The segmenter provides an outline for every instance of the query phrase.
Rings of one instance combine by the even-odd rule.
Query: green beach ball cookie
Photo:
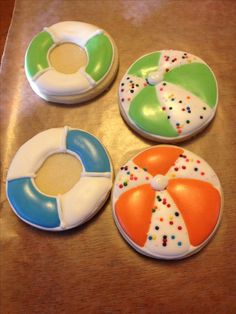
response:
[[[178,142],[189,138],[198,133],[209,124],[215,115],[218,99],[218,91],[217,82],[213,72],[207,64],[200,58],[186,52],[171,50],[162,50],[145,55],[138,59],[128,70],[121,81],[119,91],[120,110],[123,117],[130,127],[143,136],[150,139],[162,142]]]

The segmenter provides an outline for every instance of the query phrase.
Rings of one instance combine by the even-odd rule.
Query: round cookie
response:
[[[49,101],[68,104],[78,103],[95,97],[107,88],[114,78],[118,67],[118,55],[116,46],[110,35],[103,30],[93,25],[85,23],[72,21],[64,21],[46,28],[34,37],[27,50],[25,58],[25,70],[27,78],[33,90],[41,97]],[[87,65],[80,67],[75,73],[63,73],[57,70],[50,62],[50,54],[54,48],[66,43],[71,43],[77,45],[86,53],[87,59]]]
[[[53,231],[59,231],[72,228],[82,224],[90,219],[102,206],[106,200],[110,192],[112,185],[112,166],[108,155],[105,149],[98,139],[89,133],[81,130],[65,127],[63,128],[55,128],[47,130],[38,134],[25,143],[17,152],[13,159],[8,171],[7,178],[7,196],[13,210],[18,217],[27,223],[38,228]],[[83,169],[80,178],[72,188],[64,194],[55,196],[45,194],[39,190],[35,183],[35,174],[44,162],[46,158],[57,153],[68,153],[78,158],[82,165]]]
[[[201,158],[191,152],[176,146],[164,145],[159,145],[147,149],[137,155],[120,168],[115,181],[112,198],[114,219],[117,226],[122,235],[131,246],[140,253],[154,258],[165,259],[181,259],[196,253],[207,244],[216,231],[219,224],[222,212],[222,191],[218,177],[209,165]]]
[[[130,127],[143,136],[150,139],[161,142],[176,142],[188,139],[199,132],[208,125],[215,115],[218,99],[218,89],[216,79],[210,67],[201,59],[188,53],[174,50],[162,50],[145,55],[132,64],[121,81],[119,89],[119,101],[121,114]]]

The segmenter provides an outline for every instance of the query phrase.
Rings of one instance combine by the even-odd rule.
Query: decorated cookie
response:
[[[46,28],[34,37],[27,50],[25,58],[25,70],[27,78],[33,90],[41,97],[49,101],[69,104],[81,102],[92,98],[101,93],[111,82],[115,76],[118,65],[118,58],[116,46],[112,38],[103,30],[93,25],[85,23],[72,21],[67,21],[58,23]],[[87,59],[87,64],[81,67],[74,73],[62,73],[52,66],[49,56],[54,48],[65,43],[71,43],[77,45],[86,53]]]
[[[169,259],[180,259],[196,253],[211,239],[219,224],[222,208],[222,193],[220,183],[217,176],[210,166],[201,158],[187,150],[175,146],[162,145],[149,148],[140,153],[121,167],[116,178],[113,193],[113,213],[116,224],[122,235],[134,249],[143,254],[154,258]]]
[[[174,50],[164,50],[151,53],[142,57],[132,64],[121,81],[119,89],[119,95],[120,109],[121,113],[128,125],[140,134],[150,139],[162,142],[175,142],[184,140],[196,134],[209,124],[215,114],[218,98],[217,82],[213,73],[209,66],[201,59],[188,53]]]
[[[66,127],[64,128],[56,128],[47,130],[36,135],[22,146],[17,152],[10,166],[7,177],[7,195],[11,206],[16,215],[25,222],[38,228],[54,231],[59,231],[72,228],[82,224],[88,220],[99,210],[106,200],[112,186],[112,166],[106,151],[98,139],[89,133],[81,130]],[[56,153],[65,153],[72,154],[80,160],[83,168],[79,181],[66,193],[55,197],[41,192],[36,185],[34,180],[36,171],[39,169],[47,157]]]

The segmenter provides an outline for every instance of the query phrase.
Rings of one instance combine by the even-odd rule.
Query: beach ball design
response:
[[[175,146],[161,145],[145,150],[121,167],[117,175],[113,192],[113,212],[115,221],[119,230],[125,239],[140,253],[156,258],[171,259],[177,259],[186,257],[200,250],[210,239],[215,232],[220,221],[222,204],[222,192],[218,177],[209,165],[201,158],[189,151]]]
[[[196,134],[209,124],[215,114],[218,98],[218,91],[216,79],[210,67],[201,59],[191,54],[185,52],[172,50],[162,50],[145,55],[132,64],[121,81],[119,91],[120,110],[122,115],[128,124],[136,131],[145,137],[158,141],[175,142],[186,139]]]

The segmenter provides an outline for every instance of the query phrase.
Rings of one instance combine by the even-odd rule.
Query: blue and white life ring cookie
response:
[[[112,186],[112,166],[106,150],[96,137],[87,132],[80,130],[66,127],[64,128],[55,128],[47,130],[36,135],[22,146],[17,152],[10,166],[7,177],[7,196],[13,210],[18,217],[27,223],[41,229],[57,231],[73,228],[87,221],[99,210],[106,200]],[[35,174],[47,157],[56,153],[68,153],[77,157],[81,162],[83,169],[79,181],[65,194],[54,197],[41,192],[35,184],[34,180]]]
[[[111,82],[115,76],[118,65],[118,56],[117,49],[113,40],[110,35],[103,30],[93,25],[81,22],[73,21],[64,21],[46,28],[35,36],[32,40],[27,50],[25,58],[25,70],[27,78],[33,90],[41,97],[49,101],[69,104],[81,102],[93,98],[102,92]],[[62,73],[56,70],[51,64],[49,58],[50,52],[58,45],[63,43],[72,43],[77,45],[84,50],[87,56],[87,63],[85,67],[81,67],[77,72],[69,74]]]

